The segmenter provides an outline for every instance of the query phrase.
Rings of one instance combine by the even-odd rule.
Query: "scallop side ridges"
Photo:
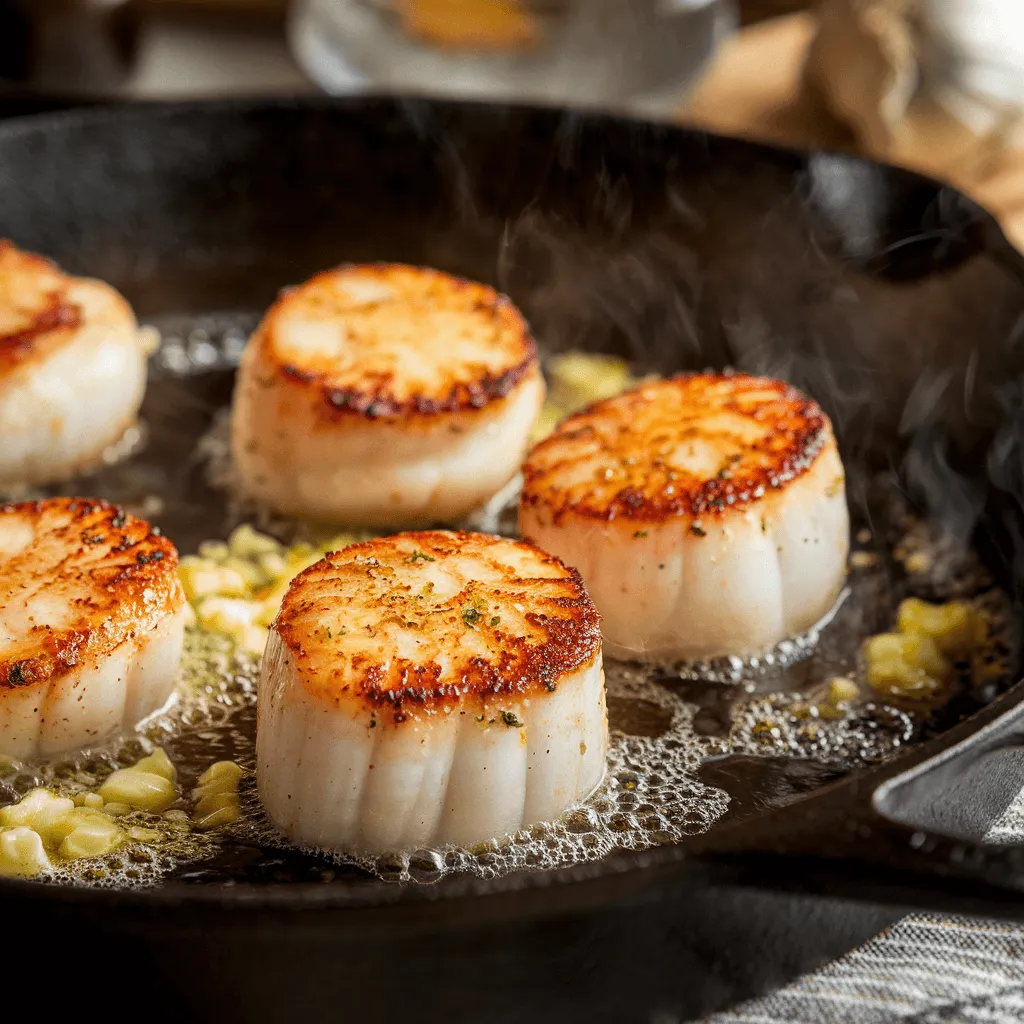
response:
[[[473,843],[557,815],[591,791],[602,775],[607,732],[598,617],[576,573],[531,546],[488,536],[434,531],[374,540],[328,557],[297,578],[285,599],[264,660],[259,693],[258,772],[261,798],[272,819],[291,837],[309,844],[365,852],[406,849],[429,842]]]
[[[0,482],[21,484],[46,482],[64,478],[91,466],[133,425],[141,405],[146,379],[146,361],[143,342],[131,307],[118,292],[103,282],[66,275],[44,258],[21,251],[9,242],[0,241],[0,432],[5,442],[0,455]]]
[[[130,726],[165,704],[173,688],[181,651],[185,611],[184,596],[177,575],[177,554],[172,544],[144,522],[107,503],[88,499],[54,499],[0,506],[0,615],[5,641],[0,647],[0,752],[20,758],[51,754],[93,743]]]
[[[691,660],[758,653],[813,627],[837,600],[845,576],[849,537],[843,470],[830,423],[817,404],[784,382],[738,374],[691,374],[647,385],[594,405],[563,422],[526,460],[519,519],[522,534],[578,568],[602,614],[608,654],[653,661]]]

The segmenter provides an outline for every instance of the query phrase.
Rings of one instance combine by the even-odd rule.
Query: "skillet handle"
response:
[[[752,818],[726,824],[688,842],[687,852],[709,861],[756,859],[761,873],[770,860],[782,877],[799,871],[807,880],[818,873],[833,894],[839,888],[856,890],[861,879],[875,891],[880,880],[908,888],[919,897],[933,887],[949,894],[956,891],[1012,894],[1024,915],[1024,835],[1015,844],[1010,830],[1002,840],[994,827],[1015,801],[1020,800],[1024,825],[1024,686],[1019,684],[993,708],[987,709],[945,735],[873,771],[853,775],[802,799]]]

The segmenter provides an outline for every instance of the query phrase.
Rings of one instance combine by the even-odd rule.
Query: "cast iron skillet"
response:
[[[549,344],[622,351],[664,370],[727,364],[785,375],[820,399],[834,419],[848,464],[899,468],[915,501],[974,542],[1015,600],[1020,588],[1022,461],[1019,441],[1024,264],[988,215],[952,189],[887,167],[836,155],[775,150],[680,129],[549,110],[364,98],[357,100],[167,106],[57,114],[0,124],[0,234],[122,288],[141,315],[266,308],[280,286],[343,260],[401,259],[496,282],[513,296]],[[764,813],[751,806],[689,844],[554,872],[417,887],[277,883],[103,891],[3,882],[2,916],[15,952],[9,970],[46,994],[68,955],[69,976],[111,978],[120,1011],[168,1019],[270,1021],[315,1014],[358,1021],[683,1020],[781,982],[863,941],[912,905],[1024,917],[1024,858],[1014,849],[983,847],[977,841],[1024,783],[1016,742],[1023,690],[1017,685],[962,722],[878,769],[841,780]],[[174,538],[185,551],[210,532],[204,505],[197,501],[177,517]],[[182,390],[179,421],[208,414],[203,398]],[[175,436],[156,434],[172,459]]]

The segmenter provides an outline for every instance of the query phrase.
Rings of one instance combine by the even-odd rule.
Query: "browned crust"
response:
[[[67,300],[68,281],[54,264],[42,257],[21,251],[9,241],[0,239],[0,276],[15,271],[22,274],[35,274],[52,277],[54,286],[43,295],[37,309],[26,313],[26,323],[14,331],[0,332],[0,379],[23,362],[43,356],[54,348],[73,331],[81,326],[82,316],[80,306]]]
[[[267,371],[281,382],[317,393],[316,410],[329,424],[382,418],[407,420],[478,411],[507,397],[539,365],[536,345],[527,323],[515,304],[491,287],[428,268],[378,262],[364,265],[345,265],[316,275],[300,286],[287,290],[268,312],[250,343],[258,346],[265,387]],[[464,311],[491,320],[497,337],[505,332],[516,339],[517,356],[498,373],[470,365],[464,368],[466,379],[457,379],[453,368],[449,385],[436,394],[414,394],[404,400],[395,396],[393,374],[380,374],[357,385],[340,387],[331,382],[331,373],[294,365],[279,354],[276,344],[278,322],[288,302],[337,276],[353,271],[387,280],[390,275],[412,271],[421,276],[425,285],[423,299],[428,302],[432,293],[447,303],[455,299]]]
[[[54,680],[74,669],[84,658],[106,655],[124,642],[150,630],[161,618],[179,609],[185,599],[177,576],[178,556],[174,545],[145,522],[104,501],[78,498],[60,498],[0,506],[0,529],[5,516],[25,519],[35,525],[35,540],[13,557],[0,557],[0,597],[6,605],[17,602],[21,592],[49,586],[66,596],[73,613],[60,628],[36,622],[5,657],[0,657],[0,691]]]
[[[521,510],[542,506],[557,523],[570,516],[606,521],[623,520],[656,523],[673,517],[714,518],[751,505],[773,491],[779,491],[806,472],[832,438],[831,424],[819,405],[788,383],[770,378],[728,372],[680,375],[594,404],[562,422],[554,433],[535,447],[525,463]],[[733,413],[756,422],[766,434],[725,460],[716,474],[706,478],[672,468],[658,457],[657,443],[684,441],[689,436],[702,439],[715,438],[702,424],[702,418],[711,410]],[[636,425],[636,418],[652,394],[664,395],[667,390],[679,394],[680,413],[660,437]],[[596,443],[608,464],[609,483],[598,480],[563,487],[559,480],[562,471],[579,460],[581,446]],[[702,395],[709,385],[727,385],[728,395],[713,406],[703,404]],[[758,396],[767,390],[773,396],[767,402]]]
[[[459,531],[421,531],[372,540],[330,555],[298,576],[289,589],[274,627],[296,663],[296,668],[311,696],[336,704],[351,703],[371,711],[388,710],[397,724],[413,713],[456,707],[476,709],[486,698],[523,697],[554,692],[562,678],[593,662],[601,647],[600,618],[578,572],[528,543]],[[408,567],[410,548],[434,561],[458,555],[466,543],[478,550],[492,548],[498,560],[507,545],[531,550],[557,577],[521,578],[503,562],[500,582],[484,586],[475,582],[426,614],[417,608],[415,573],[402,572],[379,601],[380,624],[418,622],[414,628],[428,630],[431,638],[453,656],[452,669],[446,674],[435,660],[369,657],[352,650],[347,636],[325,638],[322,630],[309,634],[324,605],[344,601],[344,590],[357,594],[371,571],[387,573]],[[506,605],[521,603],[532,637],[521,636],[483,614],[469,626],[464,617],[468,601],[497,599]],[[483,633],[492,656],[459,655],[461,639],[471,627]]]

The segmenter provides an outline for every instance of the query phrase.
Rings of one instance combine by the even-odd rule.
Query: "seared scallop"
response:
[[[136,420],[146,385],[146,360],[144,347],[132,309],[118,292],[100,281],[67,276],[46,259],[21,251],[9,242],[0,241],[0,438],[0,483],[40,483],[68,478],[99,461],[104,450],[116,442]]]
[[[833,606],[843,586],[850,537],[842,467],[829,420],[817,404],[783,381],[745,375],[712,373],[688,375],[648,385],[595,405],[568,419],[527,457],[519,523],[524,536],[579,569],[602,616],[606,653],[619,657],[663,661],[758,653],[816,624]]]
[[[397,852],[427,845],[468,845],[557,817],[596,787],[603,774],[607,732],[599,617],[577,573],[531,545],[481,534],[435,531],[403,534],[359,544],[328,556],[296,578],[286,595],[263,660],[258,695],[257,772],[259,795],[272,821],[291,839],[307,845],[357,853]]]
[[[410,526],[457,521],[503,487],[516,474],[545,394],[534,342],[518,309],[491,288],[427,269],[395,265],[348,266],[324,273],[285,294],[268,313],[244,352],[234,399],[232,447],[243,490],[282,513],[352,525]]]
[[[103,501],[62,498],[0,506],[0,754],[22,759],[53,755],[96,743],[134,725],[166,704],[174,688],[181,654],[186,604],[177,573],[177,554],[173,545],[144,522]]]

